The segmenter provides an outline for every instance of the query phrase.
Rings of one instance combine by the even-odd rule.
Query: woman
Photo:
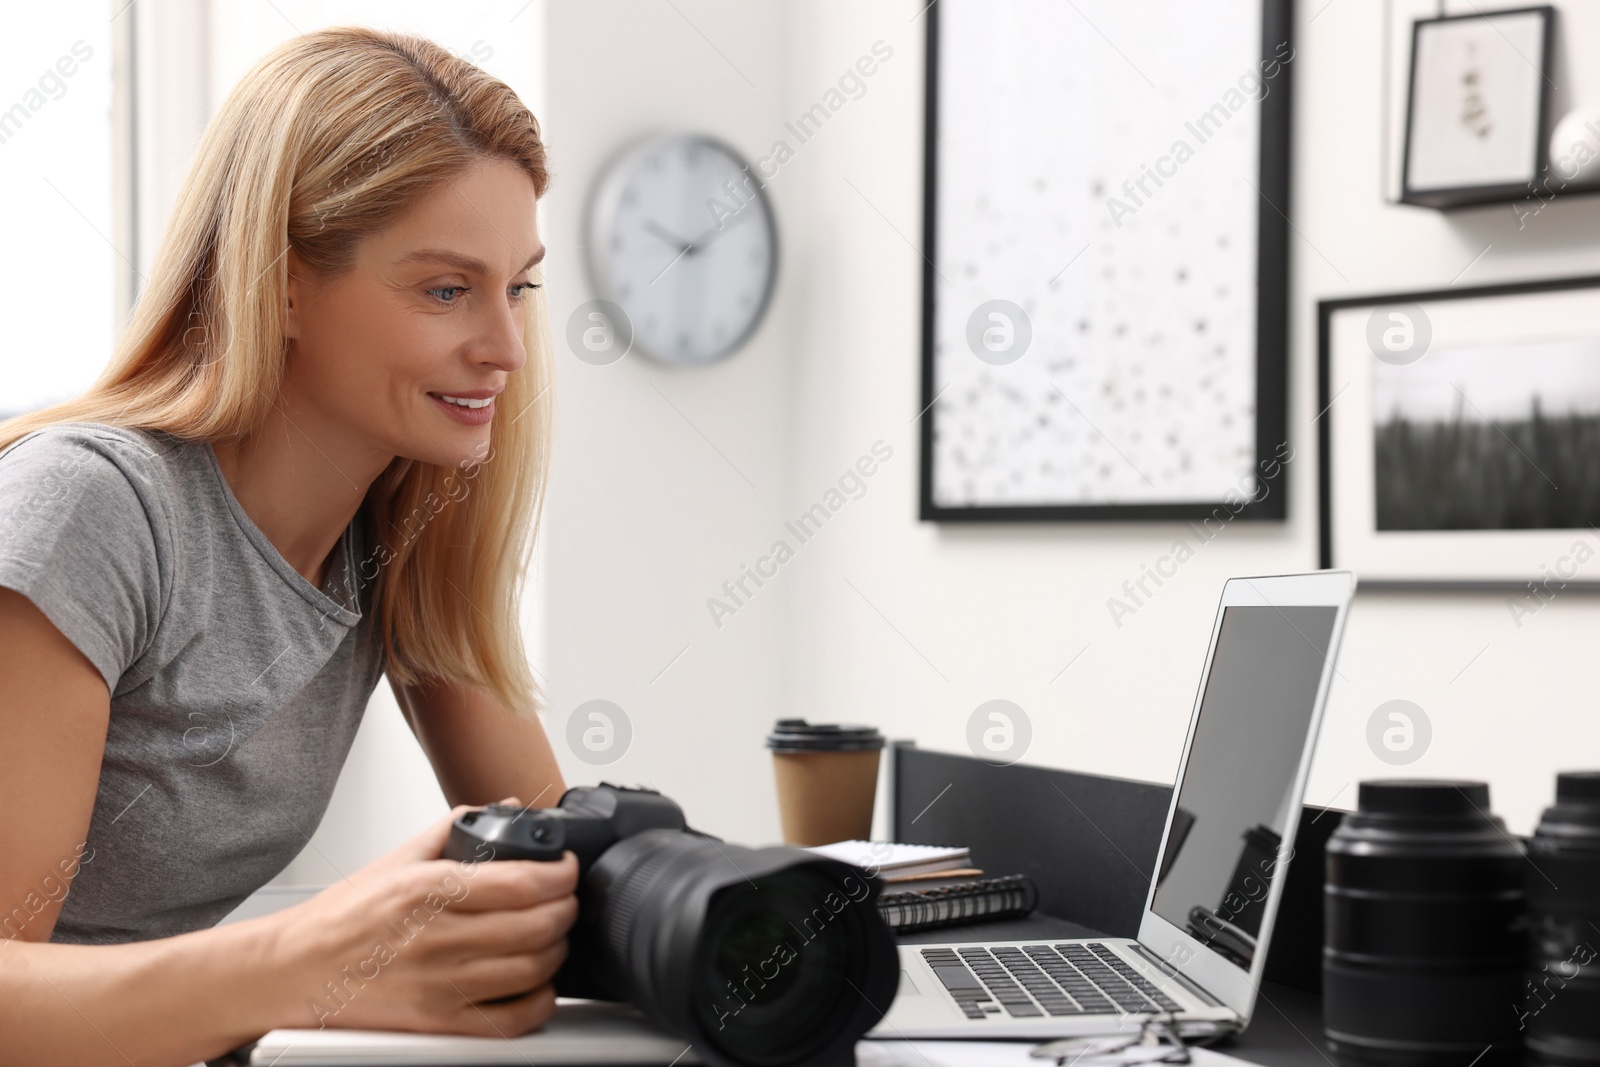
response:
[[[218,928],[217,921],[290,862],[320,820],[370,694],[384,672],[454,811],[500,799],[551,805],[565,786],[534,711],[536,691],[519,638],[517,601],[544,485],[550,410],[535,205],[548,180],[538,123],[506,85],[424,39],[348,27],[298,37],[259,62],[231,94],[204,137],[151,274],[111,365],[84,396],[0,424],[0,694],[0,811],[0,1063],[183,1064],[218,1055],[275,1027],[326,1025],[508,1035],[535,1029],[554,1009],[550,985],[575,914],[575,861],[462,864],[439,859],[451,818],[294,909]]]

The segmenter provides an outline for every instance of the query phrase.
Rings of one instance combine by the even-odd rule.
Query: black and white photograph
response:
[[[1600,519],[1600,322],[1600,280],[1583,278],[1323,302],[1321,312],[1323,558],[1359,568],[1366,582],[1511,583],[1540,579],[1540,565],[1573,553],[1574,536],[1592,537]]]
[[[1377,530],[1541,530],[1589,527],[1600,520],[1600,417],[1600,335],[1591,338],[1451,349],[1432,348],[1415,362],[1399,365],[1380,361],[1373,367],[1374,467]]]

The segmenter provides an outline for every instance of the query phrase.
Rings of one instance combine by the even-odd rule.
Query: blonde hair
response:
[[[284,337],[289,248],[320,277],[348,270],[361,240],[386,228],[425,194],[484,158],[509,160],[528,174],[541,197],[549,181],[539,123],[507,85],[423,37],[343,26],[297,37],[262,58],[231,92],[203,136],[145,286],[108,367],[84,394],[0,423],[0,448],[51,424],[80,421],[164,431],[191,441],[244,440],[260,429],[279,392],[289,341]],[[520,636],[519,604],[546,484],[551,419],[548,327],[541,288],[524,296],[526,365],[510,376],[496,406],[510,414],[492,421],[489,453],[460,471],[398,456],[371,486],[361,507],[378,545],[378,566],[363,560],[359,581],[375,581],[371,607],[393,681],[404,684],[442,681],[483,685],[511,710],[532,714],[539,694]]]

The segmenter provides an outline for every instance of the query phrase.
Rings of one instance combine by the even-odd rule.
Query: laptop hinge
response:
[[[1226,1006],[1207,991],[1171,964],[1158,956],[1138,941],[1129,942],[1129,947],[1167,977],[1177,982],[1194,995],[1210,1006],[1217,1007]]]

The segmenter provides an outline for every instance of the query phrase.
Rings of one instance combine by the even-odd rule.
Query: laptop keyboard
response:
[[[1182,1007],[1112,951],[1108,945],[1091,942],[985,948],[981,946],[924,948],[921,953],[967,1016],[978,1020],[1003,1010],[1013,1017],[1067,1016],[1087,1014],[1156,1013],[1179,1011]]]

